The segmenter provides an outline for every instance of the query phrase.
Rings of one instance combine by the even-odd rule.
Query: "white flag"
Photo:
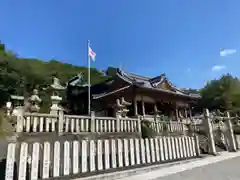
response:
[[[95,61],[96,54],[90,47],[89,45],[88,50],[88,54],[90,58],[91,56],[92,61]]]

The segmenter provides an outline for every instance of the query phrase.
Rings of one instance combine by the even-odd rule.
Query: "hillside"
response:
[[[47,62],[37,59],[27,59],[18,57],[14,54],[10,52],[6,51],[5,45],[0,43],[0,95],[1,93],[0,100],[0,106],[4,105],[10,94],[14,94],[23,95],[31,92],[33,88],[37,87],[40,89],[52,83],[52,77],[58,77],[64,86],[68,80],[72,77],[76,75],[81,72],[85,81],[87,81],[87,74],[88,70],[87,67],[82,67],[76,66],[69,64],[63,63],[53,59]],[[104,73],[94,68],[91,68],[91,83],[94,84],[103,81],[108,78]]]

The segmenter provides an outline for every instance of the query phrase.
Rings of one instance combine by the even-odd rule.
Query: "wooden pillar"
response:
[[[192,111],[191,106],[189,109],[189,114],[191,120],[192,118]]]
[[[176,120],[179,121],[179,115],[178,117],[179,113],[178,115],[178,109],[176,108],[175,110]]]
[[[158,111],[157,106],[155,102],[154,107],[154,109],[155,115]]]
[[[145,108],[143,98],[141,100],[142,109],[143,113],[142,111],[144,117],[145,115]]]
[[[187,112],[187,108],[184,108],[185,118],[189,117],[188,116]]]
[[[171,110],[170,113],[170,121],[172,121],[174,116],[174,111]]]

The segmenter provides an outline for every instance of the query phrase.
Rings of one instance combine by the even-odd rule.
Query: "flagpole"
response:
[[[90,40],[88,40],[88,115],[92,114],[91,113],[91,96],[90,92],[91,94],[90,89],[90,84],[91,86],[90,77],[90,58],[89,54]]]

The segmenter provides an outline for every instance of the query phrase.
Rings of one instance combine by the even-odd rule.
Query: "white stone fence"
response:
[[[160,133],[165,131],[166,132],[170,132],[183,133],[187,130],[184,123],[180,122],[168,121],[154,121],[156,122],[151,122],[151,127],[154,129],[156,133]]]
[[[107,172],[109,170],[117,171],[120,170],[154,164],[180,160],[198,157],[200,154],[198,143],[198,137],[178,136],[180,137],[163,137],[148,139],[121,139],[101,140],[63,141],[45,142],[41,143],[37,142],[31,143],[22,142],[17,149],[17,144],[11,142],[8,146],[5,180],[19,179],[18,180],[32,179],[32,180],[73,176],[82,177],[88,175]]]
[[[137,133],[141,133],[141,118],[133,118],[111,117],[100,117],[94,116],[94,112],[90,116],[68,115],[64,115],[62,111],[59,115],[55,115],[40,113],[24,113],[23,116],[18,116],[17,119],[17,129],[16,127],[17,132],[24,132],[28,133],[35,132],[46,132],[69,133],[94,132],[101,133],[111,133],[118,132]],[[161,121],[157,120],[151,122],[151,126],[156,133],[160,133],[165,131],[169,132],[182,133],[187,130],[183,122],[165,121]]]
[[[59,115],[55,115],[39,113],[26,113],[22,116],[18,116],[17,121],[17,129],[16,127],[17,132],[53,132],[66,133],[95,132],[102,133],[115,132],[129,132],[129,133],[133,132],[140,133],[141,131],[141,123],[140,119],[136,118],[129,118],[115,117],[117,118],[111,117],[96,117],[93,113],[89,116],[64,115],[62,111]]]

